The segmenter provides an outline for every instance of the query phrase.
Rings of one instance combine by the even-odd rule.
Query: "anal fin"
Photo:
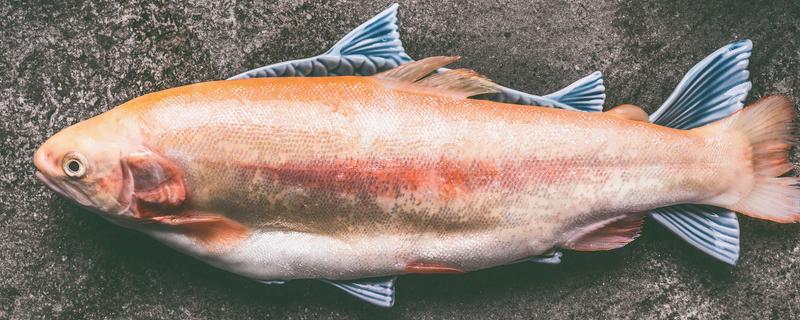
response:
[[[393,307],[395,300],[395,288],[396,276],[384,277],[363,279],[351,280],[335,280],[319,279],[322,281],[330,284],[338,288],[355,297],[380,307]]]
[[[561,247],[568,249],[579,251],[597,251],[610,250],[622,247],[635,239],[640,233],[643,223],[643,215],[629,215],[610,219],[596,223],[587,227],[572,238],[566,241]]]
[[[739,255],[739,229],[736,214],[729,210],[710,206],[685,204],[655,209],[651,211],[650,216],[693,246],[715,258],[731,265],[735,265]]]

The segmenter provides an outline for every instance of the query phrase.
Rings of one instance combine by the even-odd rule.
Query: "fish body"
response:
[[[294,279],[320,279],[370,303],[390,307],[394,302],[394,275],[413,273],[460,273],[523,261],[558,264],[562,249],[584,251],[609,250],[623,246],[637,237],[647,214],[695,247],[724,262],[734,264],[738,258],[738,225],[734,212],[782,223],[800,221],[800,179],[781,176],[792,168],[787,155],[794,141],[792,103],[784,97],[767,97],[742,110],[750,84],[746,67],[752,44],[745,40],[723,47],[692,68],[663,106],[649,116],[636,106],[625,105],[600,113],[605,90],[599,72],[543,98],[502,87],[469,70],[443,68],[457,58],[435,57],[413,62],[403,51],[396,31],[394,6],[354,30],[323,55],[266,66],[223,81],[204,82],[148,94],[65,129],[47,140],[34,155],[37,177],[55,191],[119,225],[139,230],[207,263],[271,285]]]
[[[368,77],[338,77],[334,78],[274,78],[201,83],[148,95],[119,106],[120,118],[143,133],[140,145],[167,159],[182,171],[188,197],[175,215],[209,214],[222,216],[246,227],[247,235],[231,243],[195,245],[190,232],[177,235],[196,256],[225,260],[221,263],[236,266],[236,272],[259,279],[319,278],[346,279],[404,273],[410,264],[440,264],[463,272],[509,263],[562,246],[587,226],[672,204],[704,201],[727,191],[747,160],[741,151],[736,158],[720,157],[743,149],[745,142],[735,136],[725,140],[699,131],[678,130],[611,116],[423,94],[394,88],[391,82]]]

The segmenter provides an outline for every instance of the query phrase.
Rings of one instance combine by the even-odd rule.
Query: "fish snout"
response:
[[[52,175],[55,166],[54,161],[50,152],[44,147],[40,147],[34,154],[33,159],[33,163],[37,170],[43,174]]]
[[[33,160],[34,166],[35,166],[37,170],[41,172],[42,170],[42,166],[46,160],[46,156],[45,151],[40,148],[34,153]]]
[[[71,196],[53,180],[54,171],[53,167],[55,166],[50,152],[43,147],[40,147],[34,154],[33,159],[34,165],[37,170],[35,173],[36,178],[52,190],[66,197],[70,197]]]

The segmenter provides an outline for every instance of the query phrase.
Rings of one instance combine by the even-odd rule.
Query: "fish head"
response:
[[[37,170],[36,177],[54,191],[97,213],[113,216],[129,216],[132,198],[131,183],[127,177],[120,159],[131,143],[124,138],[125,126],[117,121],[106,121],[109,117],[95,117],[66,128],[46,140],[34,154],[33,161]]]

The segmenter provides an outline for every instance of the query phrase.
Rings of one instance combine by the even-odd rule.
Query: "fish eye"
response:
[[[70,177],[76,178],[80,178],[84,176],[86,172],[86,163],[85,158],[81,155],[77,153],[72,152],[65,156],[62,162],[63,169],[66,175]]]

